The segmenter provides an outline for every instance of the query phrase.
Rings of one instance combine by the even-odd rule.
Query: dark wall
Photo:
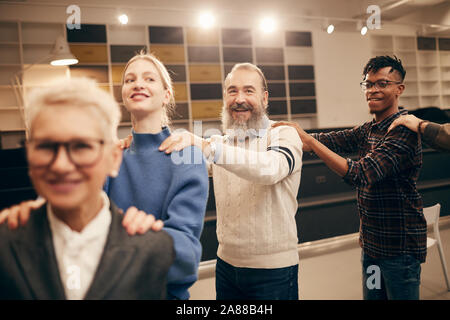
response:
[[[296,215],[299,243],[305,242],[358,232],[359,226],[359,221],[356,204],[356,192],[322,162],[314,156],[307,153],[304,156],[301,183],[298,194],[299,208]],[[441,216],[450,215],[450,153],[446,153],[425,149],[423,155],[423,166],[419,179],[418,188],[423,197],[425,207],[439,202],[442,206]],[[24,200],[36,198],[36,194],[28,177],[24,149],[10,149],[8,150],[0,150],[0,210]],[[208,200],[206,217],[201,240],[203,247],[202,260],[215,259],[218,244],[216,235],[215,202],[212,180],[210,177],[210,195]]]

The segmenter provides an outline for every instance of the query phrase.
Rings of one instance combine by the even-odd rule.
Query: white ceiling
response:
[[[43,6],[53,4],[58,6],[76,4],[81,7],[130,8],[138,8],[194,12],[203,10],[244,16],[248,13],[250,17],[267,13],[273,14],[277,16],[302,16],[325,17],[344,19],[365,19],[370,15],[366,12],[368,5],[378,5],[381,9],[381,16],[382,22],[388,22],[418,24],[430,24],[441,25],[441,28],[435,28],[431,33],[450,35],[450,0],[276,0],[152,0],[62,0],[58,1],[32,0],[16,0],[10,1],[0,0],[0,6],[2,3]]]
[[[294,13],[300,15],[325,16],[343,18],[352,18],[364,15],[366,10],[369,5],[378,5],[382,9],[382,13],[387,20],[394,20],[419,10],[425,10],[442,7],[445,3],[449,4],[450,0],[281,0],[277,1],[257,0],[148,0],[75,0],[46,1],[44,0],[18,0],[8,1],[0,0],[0,2],[10,2],[36,4],[54,3],[63,4],[76,4],[80,6],[135,7],[152,8],[152,7],[182,10],[200,10],[204,9],[234,11],[242,13],[243,11],[254,12],[258,11],[263,12],[276,12],[280,14],[290,14]]]

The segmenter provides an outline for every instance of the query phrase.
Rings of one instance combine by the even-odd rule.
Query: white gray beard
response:
[[[259,112],[252,112],[251,116],[248,121],[244,122],[239,121],[235,121],[230,114],[225,104],[222,109],[221,117],[222,121],[222,129],[224,134],[234,137],[239,137],[248,136],[247,133],[248,130],[257,131],[264,128],[264,120],[267,115],[265,108],[261,108]]]

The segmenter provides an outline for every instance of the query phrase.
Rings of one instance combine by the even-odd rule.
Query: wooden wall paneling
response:
[[[191,62],[196,63],[194,62],[203,63],[209,63],[213,62],[218,63],[220,62],[220,56],[219,47],[213,46],[189,46],[188,49],[188,58],[189,62]]]
[[[64,30],[62,24],[54,23],[37,23],[23,22],[21,26],[22,32],[22,42],[25,44],[49,44],[53,45],[58,36],[64,36]]]
[[[21,64],[20,57],[20,49],[19,44],[9,43],[11,44],[1,44],[0,42],[0,64]]]
[[[70,49],[73,55],[78,59],[80,64],[87,63],[95,63],[108,64],[108,56],[106,44],[105,45],[101,44],[70,44]]]
[[[0,108],[3,107],[12,107],[17,106],[17,103],[15,94],[13,90],[13,88],[4,86],[6,87],[0,87],[0,98],[1,96],[0,103]]]
[[[189,107],[188,103],[180,103],[176,102],[176,106],[174,114],[172,118],[174,119],[172,120],[187,119],[185,120],[189,119]]]
[[[141,51],[147,52],[147,47],[144,45],[111,45],[110,49],[111,57],[111,62],[114,63],[126,63],[133,57]]]
[[[219,29],[215,28],[208,29],[200,28],[186,27],[186,41],[188,45],[219,45]]]
[[[277,83],[272,82],[268,82],[268,87],[269,97],[286,97],[286,86],[285,82],[275,82]]]
[[[199,120],[213,118],[220,118],[220,115],[222,108],[223,103],[222,100],[208,100],[206,101],[192,101],[191,105],[192,107],[192,116],[194,120]]]
[[[122,65],[112,65],[111,67],[111,71],[113,84],[117,84],[121,85],[122,83],[123,72],[125,67],[125,64],[120,64]]]
[[[294,65],[289,65],[288,68],[288,75],[290,80],[314,80],[314,66]]]
[[[117,102],[121,103],[123,102],[122,95],[122,86],[120,85],[113,85],[113,93],[114,97]]]
[[[51,52],[53,48],[53,45],[47,44],[23,44],[23,58],[24,64],[32,64],[36,63],[40,61],[41,64],[49,63],[50,62],[50,58]]]
[[[292,100],[291,98],[291,113],[294,114],[307,114],[316,113],[317,111],[316,104],[316,100],[314,99],[297,99],[293,98]]]
[[[272,100],[269,96],[268,111],[269,117],[272,115],[286,115],[287,113],[287,101],[285,100]]]
[[[198,84],[192,84],[191,82],[190,87],[191,100],[213,100],[218,99],[222,100],[222,86],[220,83],[216,84],[212,83]]]
[[[108,34],[107,32],[108,40],[109,45],[138,45],[145,46],[147,42],[146,31],[146,26],[119,25],[108,25]]]
[[[293,47],[286,47],[285,50],[285,63],[289,65],[314,65],[313,54],[311,48]]]
[[[18,23],[16,22],[0,22],[0,42],[11,42],[18,43],[19,41]]]
[[[165,65],[165,66],[169,73],[173,82],[186,82],[186,66],[184,65]]]
[[[226,28],[222,29],[222,44],[225,45],[247,45],[251,46],[252,44],[252,34],[250,29],[231,29]]]
[[[258,64],[267,63],[283,63],[284,59],[283,48],[255,48],[256,58],[256,60]]]
[[[186,83],[175,83],[173,84],[175,95],[175,101],[178,102],[183,102],[188,100],[187,92],[187,88]]]
[[[131,115],[124,105],[122,104],[120,104],[121,114],[122,116],[121,121],[122,123],[126,123],[131,122]]]
[[[285,40],[286,46],[297,46],[308,47],[312,47],[312,41],[311,32],[290,31],[286,31],[285,36]]]
[[[221,82],[221,69],[220,64],[189,64],[189,70],[190,82]]]
[[[450,38],[438,38],[439,48],[439,50],[448,51],[450,51]]]
[[[170,45],[150,44],[150,52],[152,53],[165,64],[181,63],[185,63],[186,59],[185,58],[185,54],[184,47],[180,45]]]
[[[293,82],[289,83],[290,96],[293,97],[298,97],[307,96],[312,97],[310,96],[315,96],[315,87],[314,83],[291,83]]]
[[[223,59],[224,63],[231,63],[229,62],[236,63],[248,62],[252,63],[253,61],[253,55],[252,48],[250,47],[224,47],[222,48],[223,54]]]
[[[175,27],[169,26],[171,27],[161,26],[149,26],[149,39],[150,43],[167,44],[183,44],[184,42],[183,27]]]
[[[257,66],[261,69],[265,76],[268,81],[273,80],[284,80],[286,79],[285,75],[284,66],[282,65],[259,65]]]
[[[106,66],[82,66],[72,65],[74,66],[70,66],[70,69],[71,77],[87,77],[95,80],[99,83],[104,83],[108,84],[109,83],[108,72],[108,67]]]
[[[432,37],[417,37],[417,44],[418,50],[437,50],[436,42],[436,38]]]

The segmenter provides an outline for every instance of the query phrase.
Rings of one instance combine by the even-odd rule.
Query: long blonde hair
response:
[[[129,60],[126,65],[123,71],[122,80],[122,87],[124,83],[125,72],[130,64],[139,59],[143,59],[153,63],[157,70],[160,76],[165,90],[168,90],[169,94],[169,102],[163,106],[165,112],[162,113],[161,122],[161,126],[169,126],[171,117],[175,111],[176,104],[175,101],[173,85],[172,80],[168,71],[162,62],[151,53],[147,53],[143,50],[142,50]],[[132,114],[132,121],[134,125],[134,119]]]

